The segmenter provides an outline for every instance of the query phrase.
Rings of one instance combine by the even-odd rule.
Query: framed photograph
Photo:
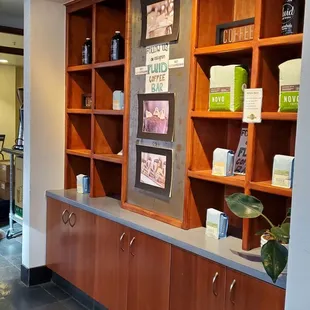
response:
[[[82,108],[85,109],[91,109],[92,105],[92,98],[91,94],[82,94]]]
[[[137,137],[147,139],[165,141],[173,141],[174,130],[175,98],[174,93],[157,93],[153,94],[138,94],[139,115],[138,118],[138,130]]]
[[[146,46],[169,42],[176,41],[179,35],[180,7],[180,0],[167,0],[163,1],[155,0],[141,0],[142,20],[142,25],[141,46]]]
[[[167,197],[171,196],[172,168],[172,150],[168,149],[164,149],[145,146],[137,145],[136,179],[136,187],[157,194]]]

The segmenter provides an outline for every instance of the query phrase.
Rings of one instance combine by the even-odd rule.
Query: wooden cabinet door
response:
[[[225,310],[260,310],[265,309],[280,310],[284,310],[285,300],[285,290],[276,287],[272,285],[251,277],[229,269],[227,267],[226,278],[226,306]]]
[[[71,206],[71,214],[69,222],[70,228],[70,259],[71,263],[70,267],[70,282],[90,296],[93,296],[94,274],[95,266],[94,268],[95,258],[96,216],[93,214]]]
[[[70,206],[63,203],[57,200],[51,198],[47,198],[47,211],[46,246],[46,261],[47,267],[67,280],[71,279],[69,273],[70,271],[70,253],[69,226],[68,220],[70,212]]]
[[[96,247],[95,270],[94,295],[94,299],[101,303],[110,310],[126,310],[128,271],[128,260],[129,228],[123,226],[114,222],[98,217],[96,224]]]
[[[191,253],[175,247],[172,247],[171,279],[170,302],[170,310],[178,309],[179,310],[224,310],[225,300],[225,276],[226,272],[225,267],[197,256]]]
[[[142,233],[131,230],[130,236],[129,253],[129,270],[128,293],[127,300],[128,304],[127,310],[169,310],[169,304],[170,271],[171,257],[171,245],[149,236]]]

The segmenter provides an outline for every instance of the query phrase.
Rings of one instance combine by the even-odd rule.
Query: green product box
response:
[[[23,208],[21,208],[15,205],[15,214],[20,217],[23,218]]]
[[[230,111],[234,112],[243,110],[244,94],[244,90],[247,86],[248,80],[248,73],[246,69],[241,66],[237,65],[231,65],[227,66],[215,66],[211,67],[210,76],[210,84],[209,107],[209,111]]]
[[[279,112],[297,112],[298,109],[299,99],[300,77],[301,73],[301,58],[289,60],[279,65]]]

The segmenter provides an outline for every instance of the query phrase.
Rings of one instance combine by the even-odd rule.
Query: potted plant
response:
[[[261,216],[266,220],[270,227],[259,232],[256,234],[261,235],[261,256],[263,265],[267,273],[271,278],[274,283],[275,283],[280,275],[286,267],[288,259],[288,247],[290,235],[290,225],[289,221],[290,215],[290,210],[288,211],[286,216],[281,225],[275,226],[263,213],[264,207],[260,200],[254,197],[240,193],[236,193],[225,198],[229,208],[235,215],[241,218],[256,218]]]

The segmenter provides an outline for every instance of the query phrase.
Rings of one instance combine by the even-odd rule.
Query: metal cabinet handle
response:
[[[234,279],[230,287],[230,302],[233,304],[235,304],[235,302],[232,297],[233,293],[233,290],[236,283],[236,280]]]
[[[71,227],[74,227],[76,223],[76,214],[72,212],[69,216],[69,223]],[[75,222],[71,223],[71,219],[73,215],[74,217],[74,221]]]
[[[124,252],[125,251],[123,247],[122,246],[122,242],[126,234],[125,233],[125,232],[121,235],[120,240],[121,246],[121,250]]]
[[[220,273],[216,272],[213,278],[212,285],[212,289],[214,296],[218,296],[218,292],[217,294],[215,287],[217,278],[218,278],[219,274]]]
[[[136,239],[134,236],[130,242],[129,246],[131,249]],[[130,253],[132,256],[136,256],[135,255],[130,249]]]
[[[68,216],[66,221],[64,218],[64,216],[67,214],[69,214],[69,211],[66,209],[65,209],[62,214],[62,220],[64,224],[67,224],[69,220],[69,218]]]

